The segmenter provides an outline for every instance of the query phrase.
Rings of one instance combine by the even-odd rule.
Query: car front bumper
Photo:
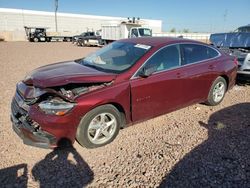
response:
[[[20,121],[20,119],[18,119],[11,114],[12,127],[16,134],[22,139],[24,144],[47,149],[56,147],[56,140],[55,136],[44,131],[38,130],[34,130],[32,129],[30,124],[25,120],[24,121]]]
[[[81,119],[73,112],[63,116],[59,116],[46,114],[39,109],[38,104],[29,105],[17,91],[12,100],[11,107],[11,115],[12,127],[19,137],[23,140],[24,144],[45,148],[54,148],[58,146],[62,140],[67,140],[74,144],[75,139],[75,135],[77,127]]]
[[[11,115],[12,127],[16,134],[23,140],[24,144],[44,148],[52,148],[56,147],[57,141],[55,140],[57,140],[55,136],[47,132],[40,129],[39,128],[40,126],[29,118],[28,114],[25,110],[20,107],[16,99],[16,97],[14,97],[11,104]]]

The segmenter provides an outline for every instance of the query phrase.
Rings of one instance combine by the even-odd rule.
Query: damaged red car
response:
[[[183,39],[159,37],[118,40],[84,58],[73,61],[57,63],[41,67],[33,71],[17,84],[16,91],[11,106],[11,118],[14,131],[22,138],[25,144],[46,148],[52,148],[57,147],[61,140],[66,139],[72,143],[76,140],[83,146],[89,148],[99,147],[109,143],[114,140],[120,129],[136,122],[151,118],[197,103],[205,102],[209,105],[218,105],[223,99],[225,94],[235,83],[237,67],[237,60],[213,47],[200,42]]]

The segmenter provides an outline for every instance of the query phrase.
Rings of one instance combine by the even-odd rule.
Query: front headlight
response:
[[[44,112],[47,114],[57,115],[60,116],[64,115],[74,107],[76,105],[73,103],[71,103],[56,99],[51,99],[53,100],[44,101],[39,104],[39,108]]]

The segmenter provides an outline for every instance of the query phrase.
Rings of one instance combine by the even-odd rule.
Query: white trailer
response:
[[[152,36],[152,31],[150,28],[144,27],[143,28],[141,24],[126,22],[122,22],[121,24],[115,25],[102,25],[102,40],[104,44],[106,44],[114,41],[117,40],[128,38],[139,37],[143,37]]]

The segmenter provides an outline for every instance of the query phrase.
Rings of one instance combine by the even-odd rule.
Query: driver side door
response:
[[[157,52],[140,68],[135,76],[130,80],[131,90],[132,116],[132,121],[137,121],[154,117],[174,110],[180,107],[182,104],[184,94],[183,93],[182,86],[184,75],[181,70],[181,61],[180,54],[179,45],[170,45],[162,48]],[[142,75],[147,69],[152,70],[153,66],[155,71],[150,75],[146,77]]]

